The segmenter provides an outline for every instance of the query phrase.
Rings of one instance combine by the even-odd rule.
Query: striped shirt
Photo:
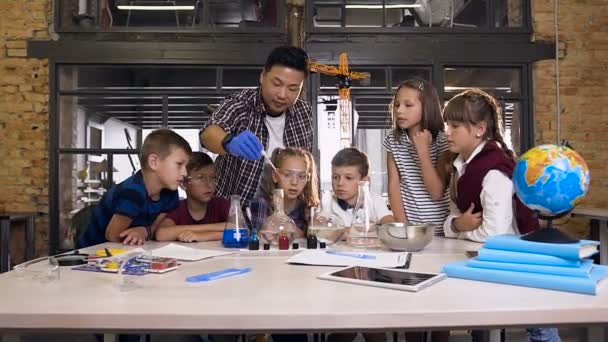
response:
[[[435,231],[436,235],[443,235],[443,223],[446,219],[449,213],[449,197],[447,189],[442,199],[435,201],[431,199],[431,195],[427,190],[423,181],[420,163],[416,149],[414,145],[409,139],[406,132],[400,133],[400,141],[395,140],[394,131],[391,131],[384,140],[383,145],[394,158],[398,170],[400,181],[400,189],[402,201],[405,209],[408,222],[415,223],[428,223],[436,225]],[[447,139],[444,132],[440,132],[437,137],[430,146],[430,153],[433,164],[436,164],[441,154],[448,149]]]
[[[225,98],[213,114],[205,126],[218,125],[227,132],[235,136],[246,130],[252,131],[261,141],[267,151],[269,140],[269,134],[265,122],[266,113],[261,96],[260,88],[253,89],[246,89]],[[217,156],[216,165],[218,177],[216,196],[228,199],[233,194],[240,195],[244,206],[247,206],[255,194],[263,171],[264,159],[254,160],[248,160],[228,154]],[[311,151],[313,142],[312,110],[310,104],[299,98],[292,107],[290,107],[286,115],[283,139],[285,147],[298,147]]]

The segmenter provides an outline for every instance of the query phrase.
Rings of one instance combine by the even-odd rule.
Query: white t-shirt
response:
[[[342,209],[331,192],[324,192],[322,198],[322,210],[321,215],[326,217],[332,214],[336,215],[346,227],[350,226],[353,219],[353,207],[346,210]],[[393,213],[389,210],[385,200],[380,195],[371,194],[374,212],[376,216],[373,220],[377,222],[386,216],[393,215]]]
[[[267,147],[266,151],[269,157],[273,152],[277,148],[284,148],[284,140],[283,142],[286,115],[284,113],[277,117],[273,117],[269,115],[265,115],[265,124],[269,134],[269,138]]]

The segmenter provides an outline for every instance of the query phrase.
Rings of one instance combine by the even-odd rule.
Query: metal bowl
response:
[[[406,224],[399,222],[378,225],[378,237],[386,246],[393,250],[406,251],[420,251],[431,242],[434,234],[434,226],[427,224]]]

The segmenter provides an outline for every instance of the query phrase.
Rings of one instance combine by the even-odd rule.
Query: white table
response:
[[[134,277],[142,288],[126,292],[118,290],[118,275],[67,270],[62,270],[60,281],[46,285],[17,278],[14,271],[0,275],[0,333],[77,331],[84,332],[164,332],[187,333],[191,332],[224,333],[271,332],[360,331],[484,328],[606,324],[608,320],[608,291],[593,296],[455,279],[446,279],[418,293],[413,293],[320,280],[315,276],[333,269],[325,267],[287,265],[283,253],[270,251],[253,253],[245,252],[182,265],[178,270],[165,274]],[[439,272],[443,263],[463,259],[465,250],[477,250],[481,244],[437,238],[423,252],[414,254],[410,270]],[[253,267],[252,273],[206,283],[191,284],[184,281],[186,277],[229,267]],[[201,248],[220,247],[216,244],[190,244]],[[150,243],[147,248],[158,247],[163,243]]]
[[[572,215],[576,217],[580,217],[587,218],[593,221],[597,221],[599,227],[600,249],[600,264],[608,264],[608,209],[598,208],[581,207],[577,207],[572,211]]]

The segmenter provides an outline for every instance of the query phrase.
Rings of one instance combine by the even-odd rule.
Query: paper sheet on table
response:
[[[287,260],[287,263],[326,266],[353,266],[351,265],[363,266],[389,268],[403,267],[408,262],[407,260],[408,252],[393,253],[383,252],[380,253],[364,252],[359,253],[376,257],[373,259],[364,259],[347,256],[333,254],[329,254],[326,250],[306,250],[293,256]]]
[[[235,253],[233,252],[197,249],[180,245],[178,244],[172,243],[150,251],[151,255],[159,257],[176,258],[174,259],[189,261],[195,261],[213,257],[226,255]]]

